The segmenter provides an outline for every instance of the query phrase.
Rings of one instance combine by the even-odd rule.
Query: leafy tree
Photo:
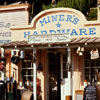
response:
[[[80,11],[86,15],[90,8],[90,0],[60,0],[60,2],[59,0],[55,6],[51,5],[53,4],[45,5],[42,6],[43,10],[50,8],[57,7],[67,7],[76,9]]]
[[[97,9],[91,9],[87,15],[87,20],[97,20],[97,12],[98,14]]]

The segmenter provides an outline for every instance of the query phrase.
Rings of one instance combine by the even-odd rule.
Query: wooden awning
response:
[[[74,38],[70,40],[72,41],[68,42],[62,42],[58,43],[60,42],[54,43],[31,43],[31,44],[27,42],[29,41],[15,41],[11,42],[1,45],[1,47],[6,48],[15,48],[15,46],[19,48],[21,47],[25,48],[23,47],[31,47],[32,46],[39,47],[44,46],[42,47],[49,46],[69,46],[67,45],[71,46],[76,47],[74,46],[85,45],[87,43],[89,45],[93,45],[91,46],[95,45],[99,45],[100,41],[100,37],[95,37],[91,38]]]

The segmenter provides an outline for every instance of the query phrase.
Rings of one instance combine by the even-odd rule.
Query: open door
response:
[[[70,95],[71,91],[70,89],[71,87],[71,81],[69,77],[70,75],[71,77],[70,72],[68,72],[67,63],[67,57],[68,59],[66,51],[64,54],[60,52],[60,53],[56,51],[57,52],[52,52],[48,53],[48,100],[66,100],[66,96]]]
[[[61,95],[60,91],[61,93],[60,80],[60,64],[61,66],[60,61],[60,53],[58,52],[54,53],[56,52],[51,52],[53,53],[48,53],[48,79],[49,83],[48,81],[49,91],[49,100],[61,100],[61,96],[60,93]]]

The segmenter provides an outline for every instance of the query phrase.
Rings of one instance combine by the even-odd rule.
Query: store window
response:
[[[22,71],[24,75],[23,74],[23,78],[26,82],[27,80],[32,81],[33,79],[33,66],[31,61],[29,60],[24,60],[22,63]]]
[[[21,71],[22,75],[22,78],[24,82],[24,83],[28,81],[31,82],[33,82],[33,66],[32,57],[31,53],[27,53],[26,55],[25,53],[25,58],[26,59],[22,60],[22,71],[21,69],[22,73]]]
[[[96,81],[100,81],[98,79],[98,75],[99,73],[100,75],[100,58],[93,60],[90,59],[90,52],[88,52],[84,54],[84,70],[85,80],[90,81],[90,77],[91,69],[92,66],[92,79]],[[97,74],[97,73],[98,73],[98,74]]]

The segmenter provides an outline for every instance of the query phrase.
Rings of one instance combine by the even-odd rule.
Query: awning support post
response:
[[[5,56],[5,49],[3,48],[1,48],[1,58],[4,58]],[[5,70],[3,70],[1,75],[2,77],[3,82],[5,79]]]
[[[37,73],[36,60],[36,48],[33,48],[33,100],[37,100],[37,84],[36,86],[37,80]]]
[[[67,58],[68,68],[69,72],[71,69],[71,50],[68,46],[67,50],[68,54]]]
[[[67,49],[68,56],[67,57],[67,61],[68,73],[68,77],[69,89],[68,93],[66,97],[66,100],[72,100],[72,85],[71,72],[71,48],[69,46]]]

